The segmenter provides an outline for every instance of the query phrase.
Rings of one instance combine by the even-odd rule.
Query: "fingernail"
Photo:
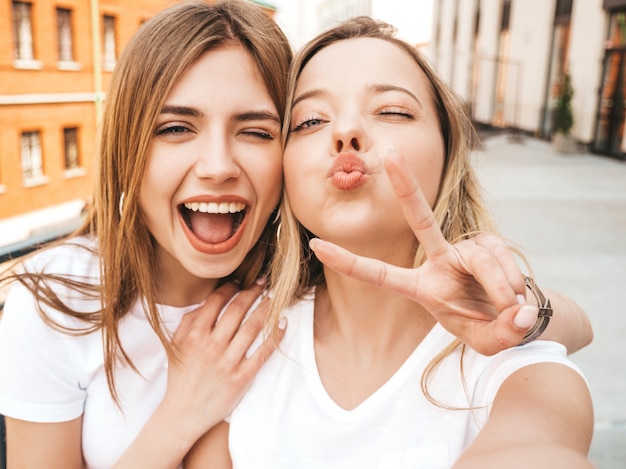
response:
[[[317,238],[311,238],[313,239],[309,240],[309,247],[313,250],[315,250],[315,246],[319,241],[319,239]]]
[[[525,330],[529,329],[537,321],[538,315],[538,308],[530,305],[526,305],[521,308],[515,316],[513,320],[514,325],[520,329]]]
[[[257,278],[255,282],[258,285],[262,286],[266,284],[267,282],[267,278],[266,276],[262,276],[258,278]]]
[[[522,304],[522,305],[526,304],[526,299],[524,295],[519,294],[519,295],[516,296],[518,303],[518,304]]]
[[[287,325],[287,319],[286,317],[282,317],[279,321],[278,326],[279,330],[285,330]]]

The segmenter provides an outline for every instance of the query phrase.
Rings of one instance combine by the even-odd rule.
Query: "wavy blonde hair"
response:
[[[287,88],[287,78],[292,52],[287,39],[276,23],[257,6],[245,1],[227,0],[210,5],[199,1],[184,2],[165,10],[143,24],[125,48],[116,66],[107,96],[99,142],[99,170],[92,207],[84,223],[72,236],[87,236],[99,240],[94,255],[99,256],[101,273],[100,283],[39,272],[23,272],[8,276],[23,283],[36,297],[40,314],[50,326],[71,334],[84,334],[102,330],[106,376],[112,396],[117,401],[115,382],[115,368],[120,362],[136,369],[123,348],[119,335],[118,324],[138,299],[142,302],[152,327],[170,356],[172,352],[167,334],[157,309],[158,295],[153,280],[160,267],[156,264],[155,242],[142,215],[137,201],[156,119],[170,90],[184,72],[205,52],[234,44],[241,45],[251,56],[280,116],[284,117]],[[259,240],[240,265],[228,278],[246,287],[266,268],[274,252],[275,225],[268,221]],[[85,298],[99,300],[102,310],[89,312],[75,310],[55,294],[54,283],[65,285]],[[44,305],[85,321],[85,328],[69,330],[52,321],[45,312]],[[118,209],[123,195],[123,210]]]
[[[446,239],[452,242],[486,231],[495,232],[495,227],[482,199],[470,160],[470,153],[479,147],[479,140],[463,102],[433,70],[419,51],[409,44],[395,37],[395,28],[388,24],[368,17],[358,17],[347,21],[311,40],[297,53],[291,66],[286,116],[283,125],[283,136],[285,143],[288,139],[291,108],[297,81],[302,71],[310,59],[323,49],[339,41],[358,38],[377,38],[391,43],[406,51],[416,62],[427,78],[439,121],[443,139],[445,160],[437,197],[433,209],[437,221]],[[287,194],[283,193],[281,204],[281,229],[275,256],[271,268],[273,291],[273,302],[268,325],[268,332],[275,335],[281,311],[299,299],[313,287],[324,284],[323,268],[310,249],[308,242],[313,235],[296,220],[290,207]],[[426,395],[430,398],[427,388],[428,377],[438,364],[461,343],[457,340],[432,361],[423,378],[422,387]],[[416,240],[414,267],[420,266],[425,260],[425,253]]]

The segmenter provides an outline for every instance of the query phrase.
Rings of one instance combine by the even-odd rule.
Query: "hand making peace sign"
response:
[[[500,237],[494,234],[483,234],[451,244],[443,236],[432,210],[422,192],[415,177],[405,161],[400,155],[393,153],[386,157],[385,168],[401,204],[406,218],[426,254],[427,260],[418,268],[403,268],[374,259],[356,255],[332,243],[316,239],[311,240],[311,247],[320,261],[333,270],[361,281],[405,295],[425,307],[443,327],[480,353],[490,355],[520,343],[528,330],[537,320],[538,307],[524,304],[525,290],[524,278],[511,251]]]

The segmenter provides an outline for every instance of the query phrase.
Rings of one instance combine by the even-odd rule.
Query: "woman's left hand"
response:
[[[492,234],[483,234],[451,244],[444,238],[433,213],[418,184],[416,179],[404,160],[398,154],[389,154],[385,162],[387,173],[400,200],[406,218],[426,254],[426,261],[418,268],[402,268],[378,260],[356,255],[334,244],[317,239],[311,240],[311,246],[318,258],[329,268],[364,282],[391,290],[409,297],[427,309],[442,326],[480,353],[490,355],[520,343],[528,330],[537,321],[538,307],[525,304],[525,286],[522,274],[511,251],[500,237]]]

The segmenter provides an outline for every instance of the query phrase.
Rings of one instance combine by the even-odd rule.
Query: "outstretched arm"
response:
[[[344,249],[330,243],[316,239],[311,241],[311,247],[317,256],[327,267],[367,283],[392,290],[411,298],[423,306],[448,330],[480,353],[490,355],[520,343],[528,330],[537,320],[538,311],[533,295],[526,291],[522,274],[511,251],[500,237],[486,233],[451,245],[443,236],[431,208],[423,195],[415,177],[399,154],[390,154],[386,160],[386,169],[408,221],[427,256],[426,261],[418,268],[410,269],[394,266],[378,260],[355,255]],[[561,341],[570,353],[590,342],[592,335],[588,319],[582,309],[564,295],[550,291],[554,312],[552,323],[542,337]]]
[[[522,368],[505,380],[497,394],[487,422],[476,438],[454,465],[454,469],[519,469],[531,467],[538,469],[590,469],[594,467],[587,457],[593,431],[593,414],[590,394],[582,377],[565,365],[553,363],[541,363]]]
[[[574,353],[589,344],[593,339],[593,331],[589,318],[582,308],[572,299],[565,295],[557,291],[542,287],[544,294],[550,299],[554,313],[546,330],[541,334],[540,338],[546,340],[552,340],[562,343],[566,347],[568,354]],[[536,305],[536,300],[530,292],[527,292],[526,299],[527,303]]]

